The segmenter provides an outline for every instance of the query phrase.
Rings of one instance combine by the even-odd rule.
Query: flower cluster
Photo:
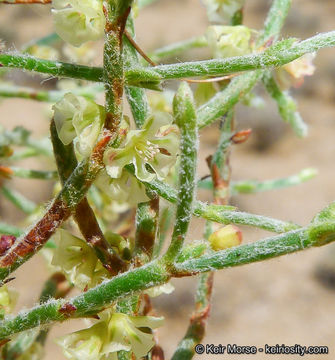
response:
[[[245,0],[202,0],[206,7],[209,20],[212,22],[223,24],[229,24],[234,15],[238,11],[243,7]]]
[[[71,360],[112,360],[117,359],[117,352],[122,350],[127,351],[132,351],[137,359],[141,358],[146,355],[154,345],[153,336],[150,331],[145,330],[154,329],[163,325],[163,318],[158,318],[147,316],[131,316],[120,313],[114,313],[110,310],[106,310],[99,315],[100,319],[96,324],[89,328],[71,334],[58,339],[58,344],[62,346],[65,356]]]
[[[98,138],[104,122],[105,112],[104,108],[96,103],[81,96],[77,96],[71,93],[67,93],[63,98],[53,106],[54,114],[54,118],[59,138],[66,145],[70,144],[77,137],[76,147],[77,151],[83,156],[88,156],[91,152]]]
[[[149,182],[157,178],[162,181],[165,178],[176,161],[176,157],[179,146],[179,134],[177,126],[172,124],[172,117],[164,113],[157,113],[146,120],[141,130],[130,130],[122,146],[118,149],[110,149],[105,152],[104,159],[108,175],[115,180],[121,177],[124,167],[128,164],[133,164],[136,177],[141,181]]]
[[[105,21],[102,0],[53,0],[53,14],[55,29],[59,36],[65,41],[75,46],[79,46],[86,42],[101,39],[104,33]]]
[[[101,263],[98,259],[93,249],[83,240],[74,236],[67,231],[60,228],[53,237],[57,246],[53,254],[51,265],[62,270],[70,282],[79,288],[84,289],[96,286],[99,283],[109,275],[107,271],[103,267]]]

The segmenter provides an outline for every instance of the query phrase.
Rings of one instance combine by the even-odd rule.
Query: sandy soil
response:
[[[334,359],[335,347],[333,341],[335,333],[335,293],[332,287],[327,287],[315,277],[316,270],[325,264],[335,267],[332,263],[335,246],[327,246],[265,262],[222,271],[216,274],[212,313],[204,343],[250,345],[278,344],[329,345],[330,356],[306,356],[311,359]],[[299,101],[301,113],[310,128],[308,137],[303,140],[297,139],[289,128],[282,123],[270,99],[264,110],[248,109],[242,106],[238,108],[238,128],[253,126],[254,132],[249,143],[236,147],[232,153],[233,179],[267,179],[291,175],[306,167],[316,167],[319,171],[319,177],[298,187],[258,194],[234,197],[231,201],[242,210],[306,224],[310,221],[314,214],[335,199],[334,175],[335,131],[335,79],[334,50],[322,50],[316,61],[318,69],[314,77],[307,80],[303,88],[294,91]],[[138,41],[146,50],[203,33],[206,27],[206,15],[198,0],[165,0],[144,10],[137,21]],[[176,290],[173,296],[163,296],[155,301],[157,312],[166,316],[166,325],[160,332],[160,340],[166,351],[166,358],[170,357],[176,344],[185,332],[193,306],[195,279],[181,279],[174,282]],[[2,6],[0,10],[0,37],[7,39],[10,45],[15,40],[16,47],[34,37],[49,32],[51,28],[50,19],[45,8],[39,6],[23,9]],[[304,38],[319,32],[335,29],[334,15],[335,1],[296,0],[287,23],[284,33]],[[44,105],[22,100],[5,100],[0,103],[0,123],[10,128],[22,124],[31,129],[36,137],[46,132],[48,125]],[[17,278],[13,284],[20,290],[21,295],[18,307],[31,306],[37,299],[41,280],[47,274],[40,258],[35,258],[17,272]],[[47,201],[50,196],[50,187],[42,182],[15,181],[15,186],[35,201]],[[246,24],[259,29],[270,1],[262,0],[249,0],[246,12]],[[200,176],[207,173],[205,158],[214,150],[217,137],[216,126],[201,134],[202,145],[199,166]],[[1,219],[19,223],[20,218],[2,197],[0,203]],[[50,338],[81,327],[80,323],[70,322],[53,327]],[[268,235],[264,232],[243,228],[244,242],[251,242]],[[54,360],[63,359],[60,351],[50,339],[48,343],[49,358]],[[189,238],[197,239],[204,223],[196,219],[192,225]],[[193,52],[178,60],[201,58],[203,54],[199,52]],[[249,357],[255,359],[269,359],[264,355],[258,354]],[[245,359],[249,356],[226,356],[220,358]],[[202,355],[195,359],[209,359],[214,357]],[[286,357],[273,355],[270,359],[282,359]],[[26,77],[15,75],[21,81],[25,81]],[[49,164],[32,164],[36,167]],[[300,359],[291,354],[290,359]],[[17,24],[15,29],[8,24]],[[204,200],[207,194],[200,193]]]

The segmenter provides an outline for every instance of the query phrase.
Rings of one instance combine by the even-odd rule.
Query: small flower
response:
[[[281,67],[276,69],[275,74],[277,80],[280,86],[284,90],[290,88],[291,86],[298,87],[302,85],[304,81],[304,76],[312,76],[315,71],[315,67],[313,61],[316,55],[315,53],[309,53]]]
[[[0,289],[0,318],[2,318],[7,314],[11,312],[14,308],[18,297],[18,293],[14,290],[12,289],[8,289],[7,285],[3,285]]]
[[[100,262],[99,262],[93,249],[83,240],[74,236],[67,231],[60,228],[53,237],[57,246],[54,252],[51,264],[62,270],[65,274],[69,281],[81,289],[84,289],[88,287],[92,287],[103,280],[108,274],[108,273],[102,266]]]
[[[146,355],[155,344],[152,334],[144,331],[143,328],[155,329],[163,324],[163,318],[158,318],[146,316],[131,316],[119,313],[112,313],[111,310],[107,310],[100,314],[101,320],[91,327],[60,338],[57,342],[62,346],[65,356],[71,360],[102,360],[117,359],[116,354],[120,350],[132,351],[137,359],[141,358]]]
[[[241,26],[223,26],[217,25],[208,27],[206,34],[209,46],[212,52],[214,58],[221,58],[237,56],[245,55],[251,51],[250,43],[251,35],[251,31],[248,27],[240,25]]]
[[[242,241],[242,233],[239,228],[233,225],[228,225],[221,228],[210,235],[208,240],[213,250],[217,251],[222,250],[240,245]]]
[[[53,0],[53,5],[54,9],[52,10],[56,32],[65,41],[75,46],[79,46],[88,41],[92,41],[97,40],[103,37],[105,24],[105,18],[103,12],[102,0]]]
[[[130,207],[136,205],[141,202],[145,202],[149,200],[149,198],[146,194],[146,190],[144,185],[140,182],[134,176],[130,174],[126,171],[123,171],[121,177],[116,179],[111,178],[106,172],[102,171],[99,175],[94,184],[103,192],[107,194],[110,199],[115,201],[121,205],[127,203]]]
[[[230,23],[231,20],[236,12],[240,10],[243,7],[245,0],[202,0],[207,9],[207,14],[210,21],[225,24]]]
[[[67,93],[63,98],[53,106],[54,114],[54,118],[59,138],[66,145],[70,144],[76,136],[77,138],[76,149],[83,156],[88,156],[91,152],[98,138],[104,122],[104,108],[96,103],[81,96],[77,96],[71,93]]]
[[[176,156],[179,146],[178,128],[172,124],[172,117],[167,114],[158,113],[146,120],[141,130],[130,130],[127,136],[123,147],[118,149],[110,149],[105,152],[104,161],[108,175],[113,178],[120,178],[122,175],[122,171],[125,165],[129,164],[133,164],[135,168],[135,175],[139,180],[149,182],[156,178],[163,180],[168,174],[170,169],[176,161]]]
[[[171,294],[175,289],[175,288],[171,283],[167,283],[162,285],[153,287],[146,290],[143,292],[153,298],[156,297],[160,296],[162,294]]]

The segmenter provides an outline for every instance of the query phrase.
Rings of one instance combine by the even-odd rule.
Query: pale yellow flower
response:
[[[170,169],[176,161],[176,157],[179,147],[179,132],[177,126],[172,124],[172,116],[162,113],[157,113],[146,120],[141,130],[130,130],[123,145],[117,149],[112,148],[106,151],[104,157],[104,161],[108,175],[113,178],[120,178],[123,173],[123,168],[128,164],[133,164],[135,169],[135,175],[139,180],[149,182],[156,178],[163,180],[168,174]]]
[[[208,27],[206,34],[209,46],[212,52],[213,58],[223,58],[228,57],[241,56],[247,54],[251,52],[250,42],[251,36],[251,31],[248,27],[240,25],[238,26],[225,26],[217,25]]]
[[[116,355],[118,351],[132,351],[137,359],[139,359],[147,355],[155,343],[153,339],[153,334],[143,330],[144,328],[155,329],[163,324],[163,318],[158,318],[147,316],[131,316],[120,313],[112,313],[110,309],[98,314],[101,320],[90,328],[67,335],[57,340],[57,343],[62,346],[64,354],[69,360],[108,360],[117,359]]]
[[[88,41],[100,40],[104,36],[105,21],[105,17],[103,13],[103,7],[102,0],[53,0],[53,10],[52,10],[54,21],[56,31],[61,38],[67,42],[75,46],[79,46]]]
[[[103,107],[97,104],[93,101],[83,97],[75,95],[71,93],[67,93],[63,98],[53,106],[55,123],[59,138],[66,145],[70,144],[77,137],[76,146],[77,151],[83,156],[89,156],[93,149],[104,123],[105,112]]]

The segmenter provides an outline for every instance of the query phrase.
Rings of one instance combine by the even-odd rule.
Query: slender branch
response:
[[[210,302],[212,291],[213,284],[213,280],[214,272],[199,274],[198,286],[196,293],[196,309],[192,315],[190,321],[187,331],[183,339],[179,343],[176,350],[172,356],[172,360],[191,360],[195,353],[195,346],[201,342],[205,334],[206,322],[209,315],[210,309]]]
[[[237,211],[233,211],[236,209],[230,206],[216,205],[208,205],[197,200],[194,205],[193,215],[204,218],[208,220],[220,223],[227,224],[231,223],[236,224],[247,225],[278,233],[280,233],[299,228],[299,226],[293,223],[270,218],[268,217]],[[142,182],[146,187],[154,191],[166,200],[172,203],[177,203],[177,191],[166,184],[158,181],[154,181],[150,183]],[[132,168],[126,167],[129,172],[134,173]]]
[[[193,94],[188,84],[184,81],[180,86],[175,96],[173,103],[173,109],[175,120],[181,132],[180,159],[180,164],[178,184],[179,185],[177,207],[175,224],[172,236],[172,240],[165,257],[169,263],[173,263],[182,248],[187,232],[193,209],[196,184],[195,180],[197,161],[198,136],[196,115]]]
[[[108,1],[104,1],[104,8],[106,19],[105,35],[104,58],[104,70],[103,68],[105,86],[106,106],[106,115],[105,128],[112,130],[118,128],[123,115],[122,99],[124,86],[124,72],[123,49],[123,36],[132,1],[128,0],[122,2],[110,0]]]
[[[28,215],[33,213],[37,208],[37,205],[33,202],[20,193],[12,189],[2,186],[1,189],[2,194],[19,209]]]
[[[38,101],[45,102],[49,102],[53,103],[58,101],[63,98],[67,91],[59,91],[55,90],[47,91],[36,90],[31,88],[21,87],[13,85],[0,85],[0,97],[11,98],[20,98]],[[103,87],[98,84],[94,86],[81,87],[71,90],[72,93],[92,99],[96,97],[97,93],[103,91]]]
[[[239,194],[251,194],[259,192],[274,190],[285,188],[293,186],[299,185],[314,178],[317,174],[317,170],[313,168],[306,168],[297,174],[284,178],[263,181],[249,180],[236,181],[231,183],[230,190],[234,195]],[[198,187],[202,189],[213,190],[213,181],[209,177],[208,179],[200,180],[198,183]]]
[[[39,326],[57,321],[63,321],[71,317],[81,317],[96,313],[106,305],[142,290],[165,283],[173,276],[188,276],[217,269],[217,270],[233,266],[237,266],[264,260],[303,250],[311,247],[322,246],[331,242],[335,241],[335,223],[324,223],[293,231],[284,234],[210,254],[204,255],[195,259],[188,260],[183,263],[176,263],[173,274],[159,261],[155,260],[148,264],[117,276],[78,296],[68,300],[54,300],[42,305],[37,306],[27,311],[22,311],[15,317],[10,317],[0,322],[0,340],[4,339],[13,334]],[[65,303],[75,308],[71,315],[59,311]]]
[[[149,69],[145,68],[137,68],[129,69],[126,73],[126,78],[129,85],[147,87],[153,82],[157,82],[170,79],[181,79],[189,77],[202,76],[221,76],[237,72],[272,68],[284,65],[308,53],[315,52],[326,47],[333,47],[335,44],[335,31],[322,33],[293,45],[291,41],[283,41],[268,48],[264,51],[260,53],[223,59],[217,59],[155,66]],[[62,77],[67,77],[99,82],[103,81],[103,72],[102,68],[91,67],[41,59],[27,56],[7,54],[0,54],[0,66],[5,67],[18,68],[52,75]],[[109,71],[117,71],[115,65],[109,64]]]
[[[151,68],[148,74],[148,79],[152,78],[152,73],[156,73],[161,80],[174,79],[178,79],[197,76],[221,76],[237,72],[277,67],[284,65],[308,53],[314,52],[326,47],[331,47],[335,45],[335,31],[319,34],[306,40],[297,43],[292,45],[292,42],[285,40],[275,44],[264,51],[259,53],[229,58],[187,62],[176,64],[160,65]],[[128,82],[136,84],[136,81],[146,82],[144,69],[130,69],[127,73],[127,78]]]
[[[284,121],[288,123],[293,129],[297,136],[301,137],[305,137],[307,135],[308,129],[301,116],[297,110],[297,105],[294,99],[290,95],[287,91],[282,91],[279,87],[276,81],[273,76],[269,73],[265,72],[263,76],[263,82],[268,92],[277,103],[279,112]]]
[[[19,178],[28,179],[52,180],[57,180],[58,176],[57,171],[46,171],[38,170],[26,169],[13,166],[9,167],[5,167],[7,168],[10,175],[10,176],[14,176]],[[0,173],[1,171],[1,165],[0,167]]]
[[[66,77],[98,82],[103,82],[103,69],[98,67],[91,67],[80,65],[48,60],[40,59],[28,55],[10,54],[4,53],[0,55],[0,67],[17,68],[34,72],[52,75],[58,77]]]
[[[219,92],[211,99],[200,107],[197,112],[198,121],[198,125],[200,129],[205,127],[213,123],[219,118],[224,115],[240,101],[245,95],[251,91],[261,77],[262,73],[263,72],[259,71],[249,72],[239,76],[233,79],[225,89]]]

